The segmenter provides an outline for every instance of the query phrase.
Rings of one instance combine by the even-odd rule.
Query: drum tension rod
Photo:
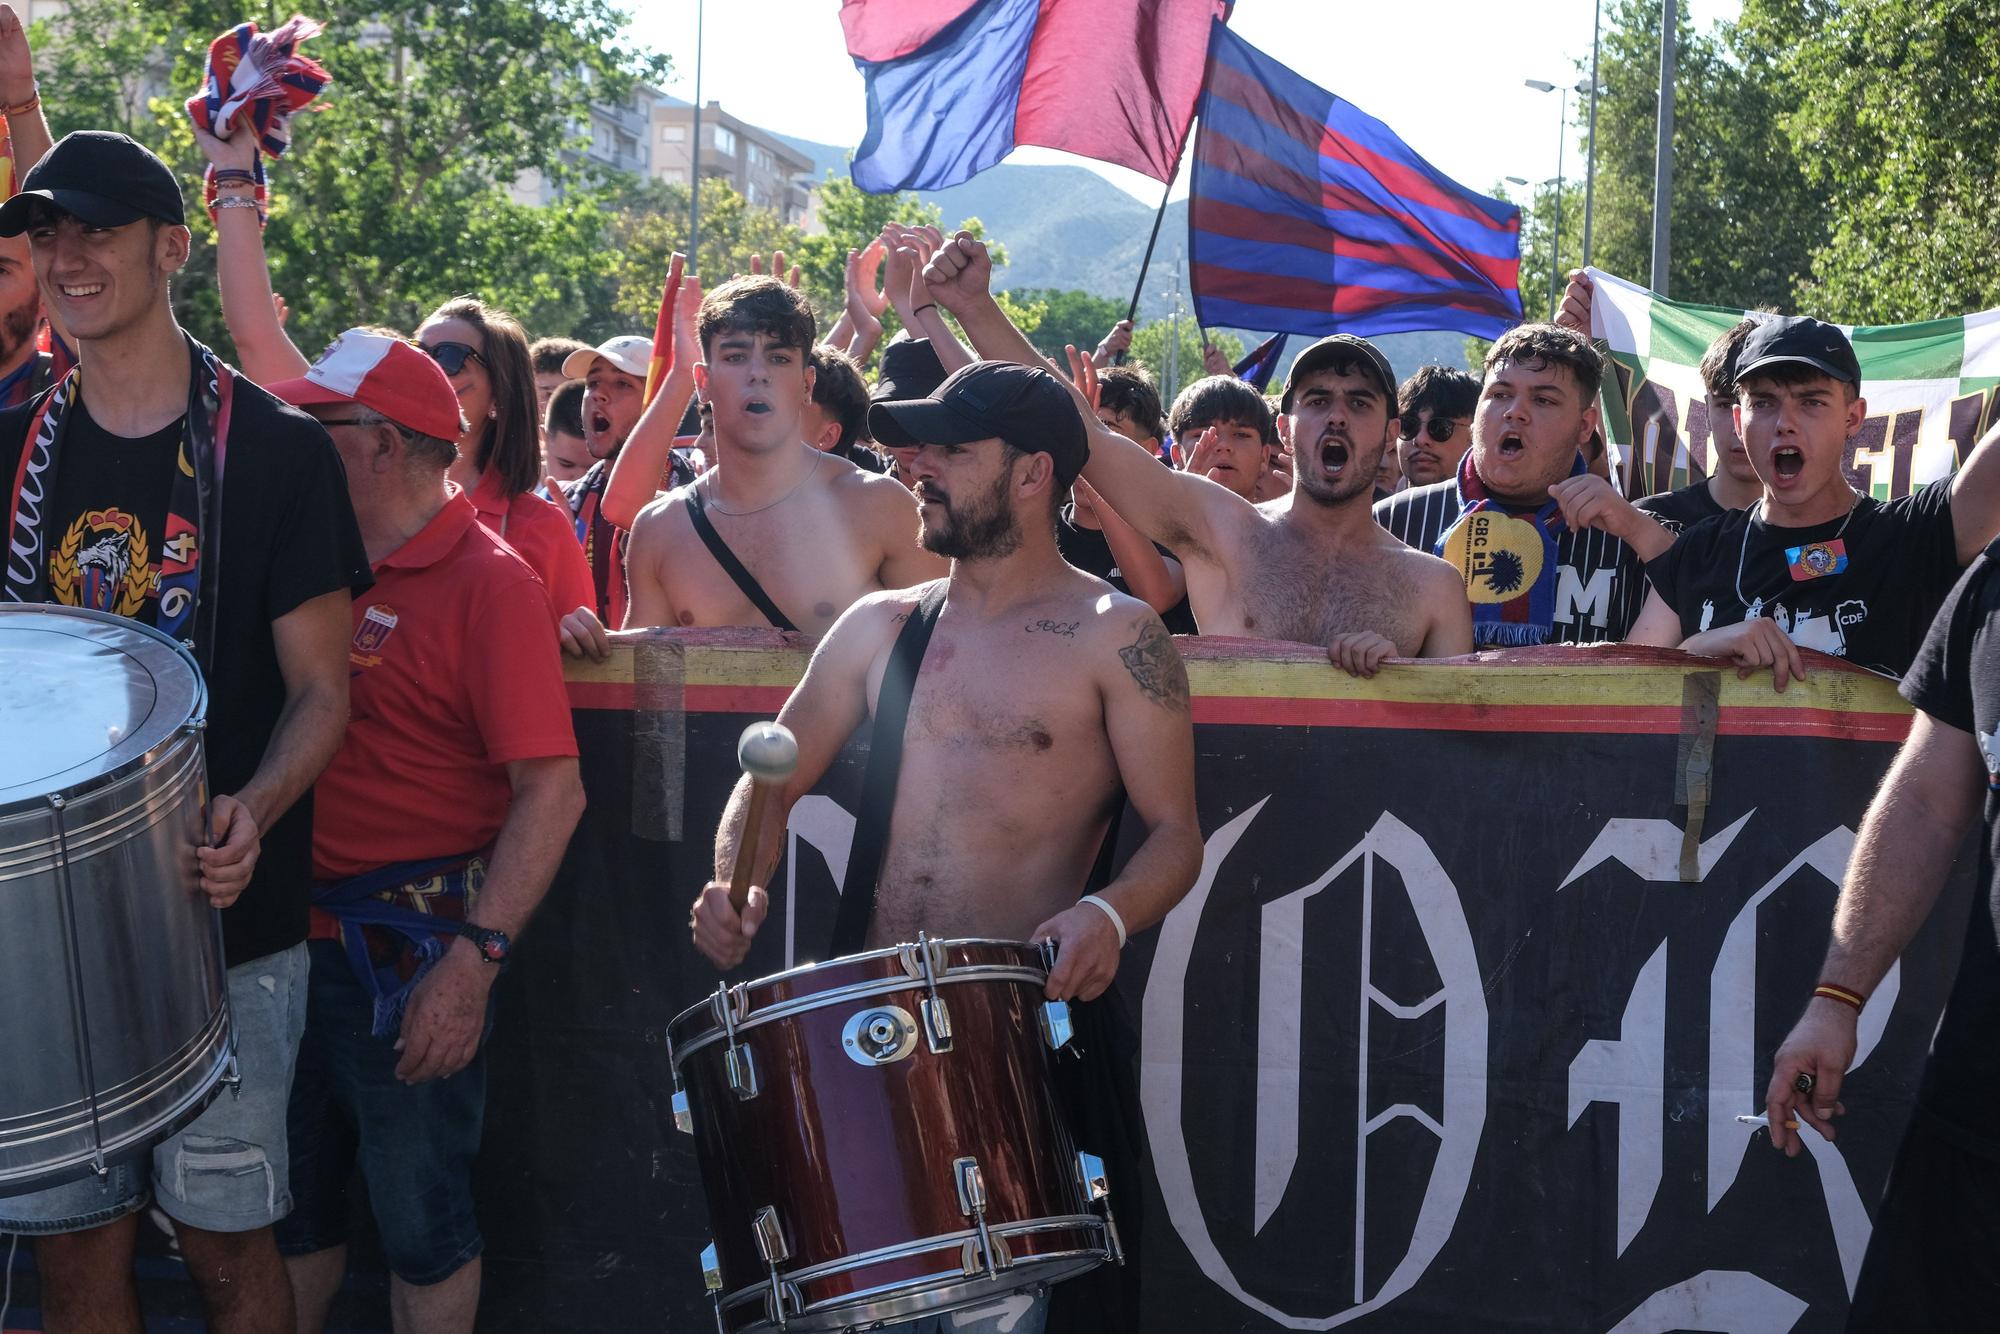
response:
[[[949,1010],[938,988],[938,975],[948,971],[948,960],[943,942],[931,940],[925,933],[919,932],[916,946],[901,946],[901,962],[906,974],[924,983],[928,995],[919,1005],[928,1048],[934,1054],[953,1050],[953,1034]]]
[[[966,1241],[962,1258],[962,1270],[969,1275],[982,1272],[990,1279],[1000,1269],[1012,1268],[1011,1254],[1004,1241],[991,1235],[986,1218],[988,1199],[982,1171],[975,1157],[965,1156],[954,1160],[953,1169],[961,1212],[974,1221],[978,1238]]]
[[[751,1049],[738,1043],[736,1029],[738,1004],[744,998],[741,988],[732,988],[725,984],[719,984],[717,991],[711,998],[711,1009],[724,1029],[727,1043],[725,1065],[729,1086],[740,1100],[748,1100],[756,1097],[759,1091],[759,1082]]]
[[[1113,1262],[1123,1266],[1125,1259],[1122,1243],[1112,1211],[1108,1178],[1104,1161],[1097,1155],[1080,1150],[1076,1153],[1075,1164],[1078,1181],[1087,1202],[1091,1205],[1101,1207],[1109,1256]]]
[[[788,1290],[778,1267],[792,1256],[776,1210],[774,1206],[763,1206],[752,1220],[752,1231],[759,1254],[766,1264],[769,1276],[768,1310],[772,1321],[780,1332],[786,1328]]]

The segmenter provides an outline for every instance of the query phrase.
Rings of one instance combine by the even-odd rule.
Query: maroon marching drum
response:
[[[853,1329],[944,1312],[1078,1275],[1121,1255],[1101,1159],[1077,1146],[1054,1081],[1054,1062],[1073,1047],[1067,1006],[1043,999],[1049,959],[1043,947],[993,940],[928,940],[854,955],[727,987],[677,1016],[669,1027],[677,1125],[694,1136],[714,1234],[702,1264],[722,1334]]]

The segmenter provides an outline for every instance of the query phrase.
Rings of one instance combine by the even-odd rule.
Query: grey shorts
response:
[[[292,1209],[288,1178],[287,1107],[306,1012],[307,950],[305,943],[237,966],[228,973],[229,996],[236,1033],[240,1090],[222,1090],[198,1118],[150,1151],[115,1164],[104,1178],[93,1176],[24,1195],[0,1198],[0,1232],[39,1235],[81,1231],[111,1222],[145,1207],[149,1190],[165,1213],[178,1223],[213,1232],[248,1232],[274,1224]]]

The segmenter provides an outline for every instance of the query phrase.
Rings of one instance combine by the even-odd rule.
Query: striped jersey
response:
[[[1623,641],[1643,606],[1648,587],[1640,558],[1620,539],[1597,529],[1563,529],[1557,538],[1558,565],[1550,643],[1584,644]],[[1376,522],[1409,546],[1433,553],[1464,507],[1457,477],[1442,482],[1402,491],[1373,506]],[[1477,642],[1479,648],[1502,646]],[[1476,640],[1480,623],[1475,621]]]

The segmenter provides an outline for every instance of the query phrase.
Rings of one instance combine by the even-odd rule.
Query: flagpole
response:
[[[1193,136],[1195,123],[1191,120],[1178,152],[1153,222],[1139,272],[1125,318],[1128,323],[1135,321],[1147,274],[1165,213],[1184,157],[1186,146]],[[1127,354],[1121,350],[1114,359],[1114,364],[1123,364]]]

